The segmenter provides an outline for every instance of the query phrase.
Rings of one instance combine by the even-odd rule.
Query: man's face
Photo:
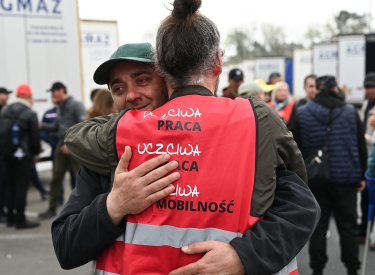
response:
[[[237,94],[239,86],[245,81],[243,79],[237,80],[229,79],[228,81],[229,83],[229,85]]]
[[[315,79],[311,78],[307,78],[309,79],[306,79],[306,83],[304,87],[306,94],[306,95],[308,99],[312,99],[315,98],[316,94],[317,94],[316,83]]]
[[[151,111],[163,105],[168,99],[167,89],[163,78],[158,75],[155,70],[154,67],[147,63],[126,60],[117,64],[111,69],[109,76],[109,85],[115,105],[118,111],[128,108],[133,108],[146,111]]]
[[[282,77],[281,76],[279,77],[275,77],[271,79],[270,78],[270,83],[269,84],[273,85],[281,81],[282,81]]]
[[[7,102],[9,98],[9,94],[4,93],[0,93],[0,106],[4,106]]]
[[[57,90],[53,90],[52,93],[52,100],[53,104],[58,104],[64,101],[66,95],[64,90],[65,89],[61,88]]]
[[[369,86],[371,85],[365,87],[365,93],[367,98],[371,100],[374,100],[375,98],[375,86]]]

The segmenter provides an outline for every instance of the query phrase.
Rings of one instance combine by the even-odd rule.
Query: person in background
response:
[[[228,81],[229,85],[222,90],[223,96],[223,97],[227,97],[233,99],[237,97],[238,97],[238,90],[239,86],[243,83],[244,79],[244,75],[241,69],[235,68],[236,69],[232,69],[229,73],[229,76]]]
[[[375,180],[375,143],[372,144],[372,149],[368,159],[367,168],[367,173],[368,177],[372,178],[372,180]],[[370,250],[375,251],[375,240],[372,240],[372,244],[370,244]],[[374,230],[374,223],[372,226],[373,229],[371,230]],[[375,194],[372,195],[375,197]],[[374,218],[373,216],[372,221]]]
[[[291,131],[303,155],[306,156],[322,147],[326,141],[328,125],[330,130],[327,143],[330,178],[329,182],[319,186],[311,186],[310,188],[321,208],[322,214],[318,225],[311,238],[309,246],[310,266],[313,270],[313,275],[321,275],[328,261],[327,252],[327,232],[331,215],[333,212],[340,238],[341,258],[346,267],[348,275],[357,275],[360,267],[359,254],[359,246],[357,240],[358,231],[357,218],[357,192],[362,191],[365,185],[364,176],[366,169],[367,153],[362,126],[358,114],[353,105],[345,103],[338,94],[338,89],[335,77],[328,75],[315,79],[318,92],[316,97],[297,109],[296,123]]]
[[[253,81],[257,84],[265,91],[264,96],[264,102],[266,102],[269,106],[271,103],[271,95],[274,88],[274,85],[270,85],[265,82],[261,79],[256,79]]]
[[[7,201],[7,227],[15,226],[16,229],[25,229],[39,226],[38,222],[27,220],[25,214],[27,192],[31,176],[31,169],[34,158],[39,154],[41,149],[37,115],[31,108],[33,100],[31,87],[27,84],[22,84],[17,87],[16,93],[17,99],[15,103],[11,104],[2,112],[1,116],[3,121],[0,127],[9,127],[9,129],[1,129],[2,134],[10,131],[12,136],[12,149],[8,148],[4,156],[5,169],[7,186],[6,203]]]
[[[281,118],[287,124],[291,115],[294,103],[290,94],[289,87],[289,86],[286,82],[280,81],[275,84],[274,89],[272,93],[272,101],[269,105],[274,108]]]
[[[363,103],[362,107],[360,111],[360,116],[364,130],[367,145],[368,153],[371,154],[372,145],[375,141],[375,72],[371,72],[366,74],[363,85],[365,90],[365,99]],[[361,243],[365,243],[367,227],[368,206],[369,202],[368,197],[368,190],[366,186],[361,195],[361,210],[362,214],[361,218],[361,222],[359,226],[359,232],[358,241]]]
[[[49,192],[41,181],[36,168],[36,162],[35,160],[32,164],[31,169],[31,181],[40,193],[41,199],[44,200],[42,201],[47,200],[48,194]]]
[[[95,88],[97,89],[93,89],[90,94],[90,98],[93,103],[94,99],[94,98],[99,90],[102,90],[99,88]]]
[[[251,82],[245,82],[240,85],[239,88],[238,93],[239,91],[239,97],[244,98],[248,98],[252,96],[254,96],[264,101],[265,101],[265,93],[269,92],[263,89],[254,81],[249,81]]]
[[[0,155],[0,223],[2,223],[6,222],[6,215],[4,210],[5,202],[6,187],[5,176],[4,163],[3,156]],[[3,110],[4,110],[6,105],[9,98],[9,94],[13,93],[11,92],[13,91],[8,91],[6,88],[0,87],[0,115]],[[1,115],[0,117],[0,125],[1,123]]]
[[[279,82],[284,80],[282,78],[280,74],[281,73],[275,72],[274,72],[270,74],[268,82],[269,85],[274,85]]]
[[[60,82],[55,82],[48,91],[52,92],[52,101],[57,103],[57,118],[54,124],[43,123],[41,129],[50,132],[57,132],[58,140],[55,152],[55,160],[53,170],[53,178],[50,187],[50,192],[49,205],[47,210],[39,214],[40,218],[45,219],[53,217],[57,214],[56,211],[59,197],[61,193],[64,176],[70,167],[72,167],[75,176],[80,166],[80,165],[70,154],[64,142],[65,131],[72,126],[84,120],[86,116],[86,110],[82,103],[74,99],[68,95],[66,86]]]
[[[306,96],[305,97],[300,99],[296,102],[294,104],[290,118],[287,124],[288,129],[290,129],[295,121],[296,114],[297,110],[300,106],[302,106],[315,97],[317,93],[316,84],[316,80],[317,76],[313,74],[309,75],[307,75],[304,80],[304,90],[306,94]]]
[[[113,113],[117,113],[116,108],[111,94],[109,90],[105,89],[101,89],[99,90],[98,90],[93,100],[93,104],[91,108],[88,110],[88,114],[87,119],[90,119],[99,116],[107,115]]]
[[[50,157],[49,157],[52,162],[53,166],[54,165],[55,159],[55,152],[58,141],[57,133],[55,132],[40,131],[41,139],[50,145],[51,149],[51,153]],[[42,123],[48,124],[50,125],[55,123],[57,116],[57,110],[56,105],[57,103],[56,98],[52,97],[52,103],[56,106],[52,108],[47,110],[44,114],[42,119]],[[71,166],[69,169],[70,181],[72,191],[75,187],[75,175],[73,170]],[[59,204],[62,205],[64,201],[64,187],[62,184],[61,193],[59,199]]]

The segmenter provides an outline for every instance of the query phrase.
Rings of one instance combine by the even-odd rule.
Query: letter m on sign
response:
[[[17,3],[18,12],[19,11],[21,11],[21,7],[24,9],[22,10],[26,10],[28,6],[28,11],[30,12],[32,11],[31,0],[18,0]]]

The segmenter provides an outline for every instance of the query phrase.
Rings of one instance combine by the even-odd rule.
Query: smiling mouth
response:
[[[148,104],[140,107],[134,108],[141,111],[146,111],[147,109]]]

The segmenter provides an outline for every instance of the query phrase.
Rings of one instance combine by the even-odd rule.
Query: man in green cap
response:
[[[107,84],[112,94],[117,110],[121,111],[127,108],[135,108],[141,110],[146,110],[150,111],[164,104],[168,98],[165,84],[163,78],[156,73],[153,63],[151,45],[147,43],[141,43],[137,44],[126,44],[119,47],[111,56],[109,60],[100,65],[94,74],[94,81],[98,84]]]
[[[248,81],[250,82],[245,82],[240,85],[238,90],[240,98],[250,98],[248,97],[254,96],[264,101],[265,101],[265,96],[264,94],[269,91],[264,89],[254,81]]]

